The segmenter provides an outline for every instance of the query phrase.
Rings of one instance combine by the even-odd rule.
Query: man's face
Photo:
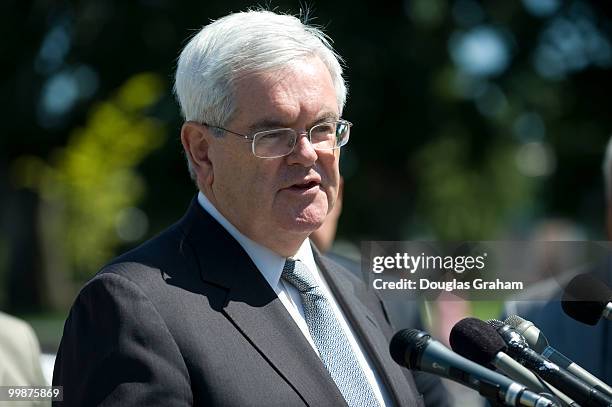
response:
[[[295,241],[300,243],[314,230],[320,226],[336,201],[339,184],[339,150],[315,151],[306,136],[300,136],[292,153],[280,158],[267,159],[255,157],[251,149],[251,143],[227,132],[223,137],[211,140],[209,155],[213,170],[209,198],[223,215],[243,233],[253,240],[278,252],[287,250],[281,247]],[[263,74],[249,75],[238,82],[235,89],[236,110],[232,120],[224,126],[228,129],[242,134],[251,135],[257,131],[279,128],[291,128],[299,132],[304,132],[325,119],[339,119],[339,112],[336,96],[330,73],[318,57],[310,57],[293,63],[279,71]]]

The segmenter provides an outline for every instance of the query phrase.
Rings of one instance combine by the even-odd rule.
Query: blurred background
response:
[[[605,240],[605,198],[601,168],[605,145],[612,132],[612,2],[605,0],[534,0],[483,2],[475,0],[347,0],[298,2],[274,0],[267,7],[294,14],[308,6],[313,23],[325,28],[345,62],[350,97],[343,116],[354,123],[350,144],[342,152],[341,165],[345,181],[343,212],[339,223],[336,250],[350,254],[357,251],[361,240],[476,240],[521,239],[533,236],[543,222],[559,218],[575,238]],[[87,0],[68,2],[44,0],[7,0],[0,5],[3,55],[0,108],[0,309],[31,322],[45,351],[53,355],[57,348],[68,309],[81,285],[113,256],[142,242],[180,218],[196,191],[188,175],[179,139],[181,117],[171,90],[176,59],[186,40],[210,20],[257,5],[247,1]]]

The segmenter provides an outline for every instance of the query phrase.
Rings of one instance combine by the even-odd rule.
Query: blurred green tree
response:
[[[117,247],[121,244],[119,228],[142,228],[138,223],[147,220],[139,218],[139,212],[134,209],[142,200],[146,187],[143,177],[137,172],[137,167],[147,155],[162,145],[166,138],[166,132],[162,122],[147,115],[147,110],[159,100],[167,86],[159,75],[152,73],[140,73],[129,78],[109,100],[100,102],[93,106],[85,125],[72,131],[66,146],[53,152],[51,162],[47,163],[38,157],[25,155],[14,160],[13,174],[16,187],[33,189],[41,198],[39,209],[39,231],[42,237],[44,278],[42,282],[50,286],[50,305],[55,308],[68,306],[73,296],[75,288],[92,275],[115,254]]]

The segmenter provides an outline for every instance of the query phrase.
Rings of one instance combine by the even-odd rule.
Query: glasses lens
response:
[[[298,134],[292,129],[275,129],[256,133],[253,137],[253,151],[256,156],[262,158],[272,158],[281,157],[290,154],[295,146]],[[343,120],[321,123],[312,127],[310,131],[310,141],[313,147],[318,150],[329,150],[338,148],[343,146],[348,142],[351,123]]]
[[[253,140],[253,147],[254,153],[257,157],[266,158],[271,158],[280,157],[289,154],[295,145],[296,133],[290,129],[280,129],[278,130],[273,130],[260,132],[255,134]]]
[[[314,148],[321,150],[334,149],[345,145],[348,140],[349,131],[350,127],[347,121],[338,121],[336,122],[329,122],[318,124],[311,129],[311,142]]]

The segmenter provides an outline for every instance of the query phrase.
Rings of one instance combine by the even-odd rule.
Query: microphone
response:
[[[591,274],[581,274],[574,277],[567,285],[562,298],[562,308],[567,315],[580,322],[590,325],[596,325],[601,318],[612,320],[612,290],[602,281]]]
[[[465,318],[454,325],[450,333],[449,341],[453,350],[459,354],[486,367],[493,366],[514,380],[540,393],[547,393],[557,397],[562,405],[569,406],[578,406],[575,402],[560,391],[546,383],[536,375],[506,354],[507,346],[495,329],[483,321],[476,318]]]
[[[515,329],[518,333],[522,335],[530,347],[541,355],[590,385],[596,387],[601,391],[612,397],[612,388],[568,358],[550,345],[544,334],[530,321],[524,319],[516,315],[511,315],[505,321],[505,323]]]
[[[489,320],[488,323],[493,327],[506,343],[508,347],[508,353],[522,364],[556,387],[560,389],[570,397],[582,406],[595,407],[612,407],[612,399],[603,393],[593,387],[588,385],[572,375],[563,370],[557,365],[544,358],[530,348],[521,335],[509,326],[498,320]]]
[[[431,338],[430,334],[414,329],[405,329],[396,333],[393,337],[390,344],[390,353],[394,361],[400,365],[410,369],[428,372],[450,379],[476,390],[485,397],[510,406],[551,407],[558,405],[545,397],[529,391],[523,386],[498,373],[492,371],[466,359],[447,348],[439,342]]]

